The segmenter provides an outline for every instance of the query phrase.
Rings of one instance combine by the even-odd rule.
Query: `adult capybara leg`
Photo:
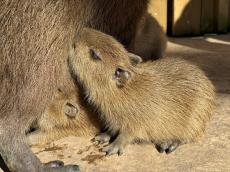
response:
[[[9,140],[7,139],[3,136],[0,137],[1,140],[4,140],[4,142],[1,142],[0,148],[0,152],[2,156],[4,161],[7,165],[7,167],[4,163],[4,166],[0,166],[5,172],[11,171],[12,172],[64,172],[78,172],[80,171],[78,166],[76,165],[70,165],[64,166],[64,163],[60,161],[53,161],[46,164],[41,164],[41,163],[37,157],[32,153],[29,147],[25,143],[21,137],[20,139],[17,134],[13,139]],[[7,134],[7,137],[9,137],[9,134]],[[1,138],[4,137],[4,139]]]
[[[7,165],[10,171],[13,172],[54,172],[58,171],[63,172],[77,172],[79,171],[79,167],[75,165],[71,165],[65,166],[62,162],[58,161],[53,161],[49,163],[45,164],[41,164],[40,160],[33,154],[29,147],[25,142],[25,136],[23,132],[24,128],[17,124],[19,123],[23,124],[21,126],[25,126],[25,121],[21,121],[16,119],[13,120],[9,118],[6,120],[3,119],[1,122],[0,135],[0,153],[4,161]],[[12,121],[11,125],[7,127],[7,126],[3,124],[9,124],[9,120],[12,120]],[[7,171],[7,167],[3,165],[4,171]],[[15,128],[14,132],[11,128]]]
[[[34,172],[39,171],[37,172],[42,172],[42,165],[37,157],[33,154],[29,148],[24,142],[22,138],[17,134],[13,133],[13,132],[9,134],[7,131],[2,131],[5,133],[0,136],[1,141],[0,148],[0,152],[5,162],[10,170],[10,171],[15,172],[25,172],[29,171]]]

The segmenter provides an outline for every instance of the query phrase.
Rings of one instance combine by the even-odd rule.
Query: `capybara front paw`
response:
[[[45,164],[43,171],[46,172],[80,172],[80,169],[78,165],[70,165],[55,167],[46,167],[46,166]]]
[[[56,160],[52,161],[51,161],[47,163],[43,164],[45,168],[46,166],[48,168],[49,167],[53,168],[56,167],[54,168],[59,167],[60,167],[64,166],[64,162],[63,161]]]
[[[98,144],[102,144],[107,143],[110,141],[111,137],[107,132],[103,132],[105,133],[100,133],[100,134],[95,136],[93,139],[94,142]]]
[[[160,143],[155,145],[156,148],[159,153],[164,153],[164,151],[167,155],[168,154],[174,151],[175,151],[180,144],[180,141],[168,141],[170,142],[166,142]]]
[[[103,152],[107,153],[105,154],[109,156],[114,154],[118,154],[119,156],[123,154],[124,147],[120,144],[119,144],[114,143],[110,144],[107,146],[103,148],[102,147],[102,152]]]
[[[166,154],[168,154],[176,150],[180,143],[178,142],[174,142],[165,150]]]

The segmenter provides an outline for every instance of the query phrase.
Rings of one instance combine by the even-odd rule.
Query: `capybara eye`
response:
[[[90,54],[90,57],[95,60],[101,60],[100,55],[100,53],[92,49],[89,50]]]
[[[120,77],[122,73],[126,72],[122,69],[118,67],[115,72],[115,76],[118,77]]]

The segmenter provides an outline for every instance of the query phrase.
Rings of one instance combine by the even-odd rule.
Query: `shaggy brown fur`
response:
[[[97,118],[96,114],[86,107],[85,103],[83,102],[79,93],[74,90],[75,91],[68,91],[66,94],[62,91],[58,91],[56,96],[54,100],[48,107],[45,112],[37,121],[34,125],[36,130],[33,132],[28,134],[28,141],[30,145],[45,143],[69,136],[92,136],[98,133],[100,128]],[[76,114],[68,113],[72,111],[75,113],[75,107],[76,109]]]
[[[89,26],[106,32],[114,36],[125,44],[129,44],[135,32],[135,26],[138,19],[147,5],[147,0],[122,0],[108,1],[104,0],[100,1],[88,0],[60,0],[52,1],[46,0],[34,1],[30,0],[12,1],[2,0],[0,3],[0,50],[0,113],[0,153],[4,160],[12,171],[28,172],[43,171],[70,171],[68,170],[78,171],[77,166],[72,166],[57,168],[45,168],[30,150],[25,141],[25,132],[30,124],[41,115],[45,108],[51,101],[54,93],[60,85],[71,90],[74,86],[68,73],[66,62],[68,47],[72,39],[74,33],[83,25]],[[137,17],[133,20],[134,16]]]
[[[142,60],[156,59],[160,58],[164,56],[167,45],[167,38],[162,28],[159,24],[156,19],[149,14],[143,16],[137,28],[137,32],[136,33],[135,38],[128,49],[129,51],[134,53],[142,57],[144,59]]]
[[[115,140],[108,146],[102,150],[110,154],[121,153],[126,145],[136,139],[150,141],[156,144],[173,144],[173,148],[169,147],[169,152],[181,143],[185,143],[193,141],[203,135],[205,128],[205,123],[209,120],[212,110],[214,98],[214,89],[212,84],[202,71],[197,67],[181,59],[173,58],[164,58],[158,61],[148,62],[134,66],[129,62],[129,55],[122,45],[109,36],[91,29],[84,29],[82,35],[78,36],[70,52],[69,59],[69,64],[78,80],[85,90],[85,95],[89,103],[93,104],[101,113],[100,117],[107,126],[108,132],[112,135],[118,134]]]
[[[95,28],[108,34],[113,36],[114,37],[126,47],[129,47],[130,44],[134,38],[136,33],[136,29],[143,15],[146,13],[148,5],[149,0],[114,0],[110,1],[106,0],[94,1],[96,0],[90,0],[91,5],[89,6],[91,7],[90,11],[95,11],[97,16],[96,17],[92,15],[87,24],[90,27]]]

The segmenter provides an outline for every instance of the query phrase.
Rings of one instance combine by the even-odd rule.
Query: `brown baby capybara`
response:
[[[76,92],[75,90],[73,91],[63,92],[62,90],[58,90],[56,94],[54,99],[42,115],[35,123],[32,127],[33,127],[34,131],[27,134],[29,146],[30,145],[40,144],[49,142],[63,138],[67,136],[93,136],[98,133],[99,133],[100,129],[99,121],[93,111],[89,110],[92,108],[86,106],[79,94],[80,90]]]
[[[105,32],[114,36],[121,41],[125,45],[130,43],[135,31],[139,19],[142,15],[142,13],[147,7],[148,0],[122,0],[108,1],[104,0],[100,1],[88,0],[58,0],[54,1],[46,0],[35,1],[29,0],[23,0],[19,1],[15,0],[10,1],[6,0],[0,0],[0,7],[0,86],[0,154],[7,165],[10,171],[25,172],[55,172],[60,171],[64,172],[75,171],[79,171],[78,166],[71,166],[51,168],[47,165],[42,165],[40,161],[31,151],[26,143],[25,134],[32,122],[41,116],[44,111],[46,106],[51,102],[54,94],[57,89],[62,86],[67,90],[73,88],[72,84],[66,84],[67,80],[71,81],[66,63],[69,45],[75,32],[79,33],[80,28],[86,25]],[[51,167],[55,164],[51,162]],[[57,166],[62,166],[57,162]]]
[[[212,84],[202,71],[196,66],[178,58],[165,58],[155,61],[137,64],[134,63],[142,61],[136,56],[129,55],[123,46],[110,36],[91,29],[84,29],[81,35],[77,36],[70,52],[68,62],[73,74],[84,89],[86,100],[100,111],[100,117],[104,122],[108,129],[107,133],[112,136],[117,135],[113,142],[102,150],[109,155],[117,153],[121,155],[126,145],[135,140],[143,140],[151,142],[160,147],[160,151],[165,151],[169,153],[177,148],[178,145],[194,141],[203,135],[206,123],[210,118],[213,106],[214,98],[214,88]],[[97,138],[102,139],[105,134]]]

